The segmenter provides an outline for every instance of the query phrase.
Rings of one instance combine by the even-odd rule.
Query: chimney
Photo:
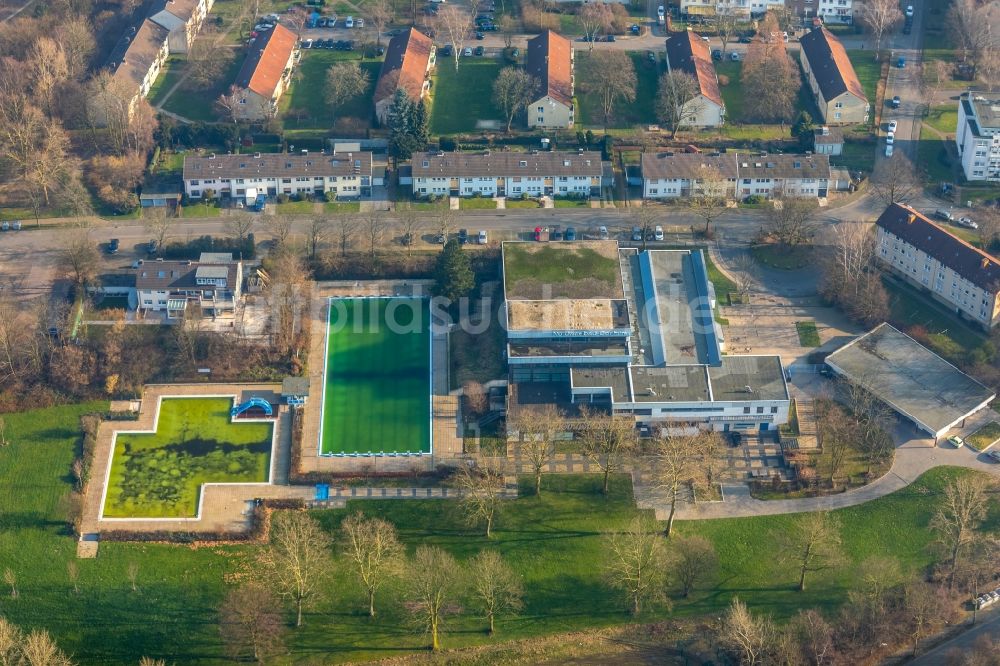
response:
[[[909,213],[907,217],[907,224],[911,224],[915,221],[916,217],[915,213]]]
[[[981,261],[981,266],[983,269],[987,268],[990,262],[989,258],[987,257],[983,257]]]
[[[824,126],[821,128],[821,132],[823,136],[829,136],[830,132],[830,130],[828,126]]]

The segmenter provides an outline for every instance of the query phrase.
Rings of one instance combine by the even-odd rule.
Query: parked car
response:
[[[606,226],[603,225],[599,227],[598,233],[600,240],[608,240],[610,236],[608,230]]]
[[[554,225],[550,231],[550,240],[555,241],[561,241],[563,238],[563,232],[560,225]]]
[[[355,27],[358,28],[363,28],[364,26],[364,20],[363,18],[359,18],[355,20]]]
[[[515,59],[519,58],[520,52],[518,48],[514,48],[511,53],[511,57]]]
[[[606,37],[606,41],[609,42],[614,42],[617,40],[616,39],[615,35],[609,35]]]
[[[10,223],[7,221],[3,221],[0,225],[0,231],[6,231],[10,230]]]
[[[485,39],[485,35],[482,31],[478,31],[474,34],[477,40],[481,40]]]
[[[908,21],[904,24],[904,26],[901,32],[905,35],[910,35],[912,31],[912,23]]]
[[[885,146],[885,157],[892,157],[893,153],[893,146],[890,144]]]
[[[641,33],[641,29],[639,25],[635,24],[634,24],[629,27],[630,32],[634,35],[638,35]]]
[[[711,53],[712,60],[721,61],[723,57],[722,51],[719,49],[713,49]]]
[[[471,47],[466,47],[463,52],[463,56],[467,57],[471,57],[473,55],[473,51]]]
[[[748,44],[752,43],[753,39],[752,35],[744,35],[739,38],[739,43],[744,44]]]
[[[21,220],[14,220],[11,224],[11,229],[15,231],[17,231],[21,230],[22,226],[22,224]]]
[[[477,46],[474,50],[474,55],[477,56],[483,56],[485,52],[484,47],[482,46]]]
[[[657,61],[657,56],[654,50],[648,50],[647,53],[647,58],[649,62],[656,63]]]
[[[632,241],[642,241],[643,239],[642,229],[635,225],[632,229],[631,237]]]
[[[564,238],[565,241],[575,241],[577,238],[576,230],[575,227],[567,227]]]
[[[906,61],[905,56],[899,56],[898,60],[897,61],[897,68],[901,68],[899,69],[905,68]]]
[[[896,109],[900,108],[901,102],[901,98],[897,95],[892,98],[891,103],[891,107],[895,109]]]
[[[945,209],[939,209],[935,211],[934,216],[949,222],[953,221],[954,217],[953,213],[949,210]]]
[[[1000,450],[995,449],[988,451],[987,456],[995,462],[1000,463]]]
[[[117,254],[120,248],[120,240],[116,238],[112,238],[108,244],[107,249],[108,254]]]
[[[654,230],[653,237],[654,241],[664,241],[664,232],[662,226],[656,225]]]
[[[978,229],[978,224],[970,218],[966,216],[964,216],[957,219],[955,223],[960,226],[971,229]]]
[[[304,49],[311,49],[313,45],[313,40],[311,39],[305,39],[301,44],[301,48]]]
[[[961,437],[957,436],[953,436],[948,438],[948,442],[956,448],[962,448],[964,445],[964,441]]]
[[[452,55],[453,51],[453,48],[451,44],[446,44],[440,51],[440,55],[444,57],[448,57]]]
[[[888,132],[890,132],[895,133],[897,129],[899,123],[895,120],[891,120],[888,124]]]
[[[468,241],[468,230],[463,228],[459,230],[458,236],[458,240],[460,244],[466,244]]]
[[[914,15],[914,9],[912,5],[908,5],[905,10],[905,13],[906,17],[913,17]]]
[[[349,29],[353,28],[354,26],[354,20],[352,16],[348,16],[345,21],[345,27]]]
[[[488,236],[486,230],[479,230],[477,242],[481,245],[486,245],[488,242]]]
[[[730,53],[730,60],[735,62],[736,61],[740,61],[742,57],[740,53],[735,51]]]
[[[710,39],[708,36],[702,35],[701,38],[704,42],[709,43],[710,43]]]
[[[893,145],[894,143],[894,132],[888,132],[886,136],[886,141],[887,145]]]

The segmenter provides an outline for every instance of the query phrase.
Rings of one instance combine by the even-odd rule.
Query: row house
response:
[[[1000,263],[995,258],[954,235],[911,207],[896,203],[889,206],[876,221],[876,246],[878,259],[892,273],[904,279],[946,306],[962,318],[975,322],[988,331],[1000,321]]]
[[[559,151],[522,153],[485,151],[477,153],[437,152],[414,153],[411,160],[413,192],[416,197],[439,196],[537,197],[542,196],[600,196],[605,166],[599,153]]]
[[[273,118],[277,111],[279,100],[290,84],[297,44],[297,38],[292,31],[279,24],[272,29],[255,38],[237,76],[235,83],[237,105],[234,114],[242,120],[258,121]]]
[[[110,74],[107,88],[95,92],[88,102],[97,125],[106,126],[113,117],[131,118],[139,101],[147,96],[169,54],[167,29],[146,18],[138,27],[131,28],[114,49],[105,67]]]
[[[249,190],[272,197],[279,194],[324,196],[329,192],[340,198],[356,198],[370,195],[372,180],[372,153],[359,151],[342,153],[312,153],[304,152],[300,154],[264,153],[229,155],[185,156],[183,174],[185,194],[191,199],[201,199],[207,190],[214,192],[216,196],[246,198]]]
[[[958,117],[955,141],[965,178],[970,181],[1000,181],[1000,94],[969,91],[960,96],[958,104]]]
[[[644,198],[653,199],[683,198],[699,192],[700,185],[707,180],[724,182],[726,196],[743,199],[753,195],[765,198],[798,197],[826,197],[830,188],[831,172],[828,155],[770,154],[758,154],[730,152],[709,154],[664,152],[660,153],[644,153],[641,160]]]

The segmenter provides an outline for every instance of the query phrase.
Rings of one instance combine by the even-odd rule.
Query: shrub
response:
[[[283,193],[279,193],[276,197],[277,203],[282,204],[286,203],[290,200],[288,194]]]
[[[439,140],[439,146],[442,151],[454,152],[457,146],[456,142],[453,138],[445,137],[441,137]]]

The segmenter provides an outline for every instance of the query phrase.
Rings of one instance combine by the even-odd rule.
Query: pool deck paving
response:
[[[175,385],[149,385],[144,392],[137,421],[105,421],[100,424],[90,479],[85,493],[81,534],[85,535],[81,542],[88,542],[86,536],[114,530],[143,531],[178,531],[201,532],[242,531],[248,528],[250,504],[254,498],[310,498],[315,491],[310,487],[293,487],[287,485],[291,443],[290,414],[286,407],[281,407],[274,425],[278,429],[274,452],[274,484],[208,485],[205,490],[200,520],[184,519],[100,519],[101,507],[113,442],[113,433],[117,430],[152,430],[159,397],[190,397],[206,395],[234,395],[241,396],[256,393],[281,391],[279,384],[179,384]]]

